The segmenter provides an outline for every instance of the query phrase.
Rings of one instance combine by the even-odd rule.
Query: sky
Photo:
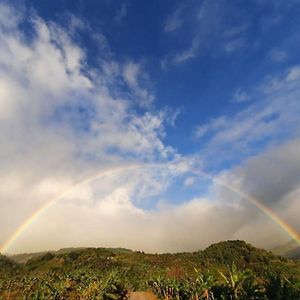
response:
[[[265,0],[243,1],[234,0],[166,1],[72,0],[35,1],[24,0],[0,1],[0,245],[6,245],[5,252],[16,253],[59,249],[65,247],[122,247],[150,252],[196,251],[221,240],[240,239],[268,249],[288,242],[291,238],[276,222],[243,196],[248,194],[300,233],[300,121],[300,0]]]

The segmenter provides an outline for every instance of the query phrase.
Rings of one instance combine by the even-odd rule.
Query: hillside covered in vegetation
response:
[[[56,252],[42,253],[38,255],[27,254],[15,256],[11,258],[0,256],[0,299],[128,299],[133,291],[152,291],[158,299],[300,299],[300,261],[281,257],[265,250],[256,248],[242,241],[227,241],[214,244],[202,251],[188,253],[166,254],[147,254],[142,252],[123,249],[97,248],[63,249]]]

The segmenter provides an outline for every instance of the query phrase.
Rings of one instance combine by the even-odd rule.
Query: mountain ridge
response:
[[[159,293],[169,286],[174,285],[183,288],[192,289],[195,283],[208,278],[214,295],[228,293],[224,279],[233,274],[242,280],[246,278],[252,286],[250,290],[258,286],[261,291],[266,294],[268,290],[266,282],[271,286],[274,282],[282,288],[282,292],[287,288],[298,294],[298,286],[300,282],[300,261],[282,257],[264,249],[257,248],[241,240],[230,240],[213,244],[203,250],[191,252],[152,254],[121,248],[66,248],[51,252],[32,254],[26,262],[18,263],[10,258],[2,255],[0,257],[0,298],[8,299],[6,291],[11,290],[15,299],[29,299],[43,297],[47,299],[113,299],[98,296],[94,298],[90,295],[99,295],[105,293],[112,294],[111,288],[116,289],[112,292],[118,295],[116,299],[123,299],[124,295],[133,291],[144,291],[151,288],[154,293]],[[249,293],[247,286],[245,285],[241,291],[248,297]],[[58,298],[52,297],[54,290]],[[158,285],[162,290],[158,291]]]
[[[240,248],[248,248],[249,252],[251,248],[286,258],[295,259],[300,258],[296,255],[294,256],[290,255],[293,251],[298,250],[297,247],[299,247],[300,252],[300,246],[293,240],[289,241],[288,243],[278,247],[268,250],[259,247],[253,246],[251,244],[241,240],[227,240],[214,243],[210,245],[202,250],[190,251],[179,252],[149,253],[138,250],[133,250],[128,248],[120,247],[67,247],[61,248],[57,250],[50,250],[34,252],[23,253],[8,255],[1,255],[7,257],[12,261],[21,264],[25,263],[31,259],[50,253],[54,255],[67,254],[69,253],[94,249],[116,252],[141,253],[151,255],[155,254],[156,255],[175,255],[189,253],[207,253],[207,252],[222,246],[227,247],[233,246],[237,247],[239,244]],[[221,253],[215,252],[216,257]]]

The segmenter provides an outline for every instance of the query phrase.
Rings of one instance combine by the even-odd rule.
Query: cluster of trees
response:
[[[240,299],[300,300],[300,261],[283,258],[262,249],[258,249],[241,241],[229,241],[212,245],[205,250],[191,253],[167,254],[148,254],[122,249],[113,249],[95,248],[65,250],[54,253],[45,253],[38,256],[28,255],[29,259],[26,263],[26,254],[13,259],[22,259],[22,263],[17,263],[6,257],[0,255],[0,299],[128,299],[131,292],[151,290],[158,299],[178,299],[187,300],[210,299]]]
[[[258,278],[250,270],[238,270],[234,264],[225,272],[219,272],[220,277],[216,277],[208,273],[204,275],[195,269],[195,276],[184,278],[178,278],[162,275],[140,283],[144,285],[144,289],[151,289],[158,299],[179,300],[222,299],[234,300],[238,299],[243,300],[300,300],[300,282],[292,278],[288,278],[279,274],[269,273],[263,280]],[[27,276],[12,278],[0,281],[0,295],[5,299],[75,299],[124,300],[129,298],[129,292],[132,288],[129,281],[124,280],[124,274],[117,270],[113,270],[106,275],[101,277],[92,273],[88,273],[60,274],[53,272],[46,277],[35,277]]]
[[[272,273],[268,273],[263,280],[256,277],[254,273],[249,270],[238,270],[233,263],[226,272],[219,271],[220,278],[215,277],[209,273],[204,275],[195,270],[197,274],[194,278],[179,279],[164,277],[160,277],[150,282],[152,289],[159,299],[190,300],[210,299],[247,300],[300,300],[300,282],[292,278],[288,278],[279,274]]]
[[[0,299],[32,299],[36,300],[45,299],[53,299],[57,300],[68,299],[101,299],[105,300],[110,299],[127,299],[127,290],[121,281],[118,271],[114,270],[105,276],[99,276],[99,274],[84,272],[64,273],[53,271],[47,274],[32,276],[27,274],[19,275],[13,278],[12,276],[0,279]]]

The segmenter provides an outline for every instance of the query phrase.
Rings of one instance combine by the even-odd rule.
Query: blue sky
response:
[[[222,1],[148,1],[52,1],[26,1],[27,5],[37,12],[37,14],[49,22],[53,21],[68,29],[71,18],[79,18],[86,28],[77,28],[73,37],[87,53],[86,61],[89,67],[99,67],[98,59],[102,56],[110,57],[120,62],[132,61],[142,66],[146,78],[141,78],[146,88],[150,89],[155,98],[152,109],[168,109],[177,115],[175,126],[166,126],[165,143],[170,145],[183,154],[190,154],[201,150],[206,144],[209,137],[194,138],[195,129],[220,116],[231,117],[260,100],[258,95],[251,95],[252,91],[264,81],[266,77],[278,74],[299,63],[299,4],[296,0],[287,2],[281,1],[253,1],[249,2],[233,1],[226,3]],[[270,137],[251,145],[250,154],[260,151]],[[94,40],[93,34],[99,35],[102,40]],[[224,167],[228,166],[224,156]]]
[[[300,205],[296,200],[300,185],[299,136],[300,98],[300,2],[296,0],[223,1],[219,0],[184,1],[66,1],[0,1],[0,137],[1,147],[0,189],[2,216],[0,244],[5,242],[13,231],[39,207],[71,186],[98,172],[122,168],[79,188],[68,195],[46,214],[45,221],[39,220],[38,227],[30,227],[19,242],[14,246],[13,251],[83,245],[125,246],[152,251],[175,251],[192,250],[221,239],[241,238],[269,248],[288,239],[284,233],[240,197],[196,172],[200,170],[217,177],[226,183],[254,196],[289,220],[296,229],[300,229],[300,223],[295,213]],[[115,224],[112,232],[99,233],[96,229],[104,224]],[[192,227],[205,235],[201,243],[194,234],[186,238]],[[68,239],[59,229],[64,226],[74,233]],[[134,237],[128,240],[120,236],[121,228]],[[59,238],[46,241],[40,236],[46,233]],[[143,166],[138,170],[122,170],[132,164]],[[78,242],[72,238],[76,231],[82,233]],[[255,229],[264,226],[265,230],[254,236]],[[141,238],[147,232],[151,238],[147,242]],[[180,228],[168,226],[172,219]],[[84,229],[92,232],[87,238]],[[270,240],[270,231],[277,239]],[[73,220],[73,228],[67,220]],[[13,218],[4,217],[16,214]]]

